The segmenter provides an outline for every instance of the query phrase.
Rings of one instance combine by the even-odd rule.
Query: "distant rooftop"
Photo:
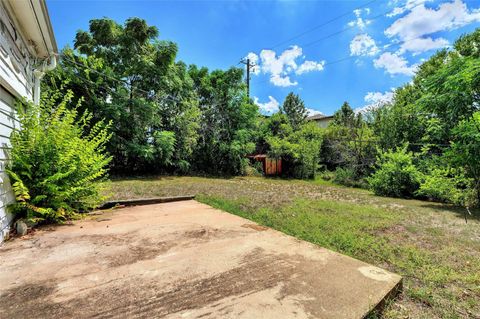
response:
[[[307,120],[313,120],[328,119],[333,118],[333,114],[332,116],[328,116],[323,114],[318,114],[311,116],[307,117]]]

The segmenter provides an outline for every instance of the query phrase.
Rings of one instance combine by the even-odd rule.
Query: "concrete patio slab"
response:
[[[193,200],[178,202],[132,207],[102,213],[70,225],[45,228],[31,235],[8,242],[0,248],[0,318],[279,318],[362,318],[387,295],[401,286],[401,277],[376,267],[255,224],[248,220],[217,210]]]

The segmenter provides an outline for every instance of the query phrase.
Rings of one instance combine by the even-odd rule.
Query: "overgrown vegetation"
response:
[[[463,36],[455,42],[453,49],[440,51],[422,64],[411,82],[395,90],[392,102],[384,105],[378,105],[368,112],[356,114],[346,102],[336,114],[333,123],[326,129],[322,154],[322,160],[329,169],[337,170],[338,176],[335,180],[346,185],[363,185],[363,181],[368,181],[370,188],[377,194],[388,196],[429,198],[435,200],[444,201],[469,208],[478,205],[480,190],[480,170],[478,159],[480,155],[480,69],[479,48],[480,28],[473,33]]]
[[[391,150],[384,152],[380,151],[377,163],[378,169],[374,172],[372,176],[368,178],[368,182],[375,194],[379,195],[395,197],[405,197],[409,198],[413,196],[418,189],[420,184],[420,174],[419,172],[413,163],[413,153],[407,151],[407,145],[397,149],[395,151]]]
[[[60,92],[52,96],[45,97],[39,106],[29,103],[25,103],[19,106],[19,118],[21,125],[21,129],[12,133],[11,140],[12,145],[11,158],[7,172],[11,180],[17,202],[10,207],[17,216],[33,222],[61,222],[75,217],[78,212],[94,207],[103,201],[101,196],[102,182],[107,174],[107,167],[111,158],[105,154],[105,145],[110,137],[109,131],[110,125],[100,121],[90,126],[92,116],[88,113],[79,114],[76,108],[71,109],[67,107],[72,98],[72,92],[67,92],[63,97]]]
[[[477,205],[480,192],[480,168],[478,160],[480,153],[480,70],[479,47],[480,29],[457,40],[452,49],[440,51],[422,64],[411,82],[395,90],[393,102],[357,113],[346,101],[335,114],[333,122],[324,130],[306,120],[308,112],[300,96],[290,92],[277,114],[262,117],[253,101],[247,97],[242,69],[212,70],[176,61],[177,47],[175,43],[158,39],[158,30],[140,18],[130,18],[122,25],[108,18],[90,20],[90,30],[77,32],[74,49],[64,48],[60,67],[49,74],[44,88],[55,92],[60,86],[72,89],[77,99],[84,99],[80,111],[87,110],[92,114],[92,124],[102,120],[115,122],[107,149],[112,155],[111,169],[116,173],[169,173],[223,175],[241,175],[254,171],[245,157],[254,153],[282,159],[284,177],[314,178],[320,168],[335,173],[321,173],[338,183],[350,186],[369,187],[378,194],[388,196],[429,198],[469,207]],[[441,191],[432,185],[445,185]]]

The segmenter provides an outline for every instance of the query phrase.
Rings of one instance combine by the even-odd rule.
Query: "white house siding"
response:
[[[0,243],[4,240],[8,233],[12,220],[12,216],[8,211],[7,206],[14,201],[14,197],[8,177],[5,170],[8,160],[8,154],[11,146],[9,139],[11,131],[19,127],[19,123],[15,115],[15,99],[22,97],[32,100],[33,88],[33,77],[32,66],[34,60],[28,52],[24,39],[16,23],[8,13],[3,2],[0,2]]]
[[[15,98],[2,87],[0,87],[0,184],[0,243],[4,240],[5,236],[7,236],[12,219],[13,216],[7,211],[7,205],[14,201],[14,195],[12,191],[8,177],[5,171],[5,167],[8,160],[8,155],[10,148],[10,144],[9,137],[13,129],[18,128],[19,124],[15,117],[15,113],[13,107]]]

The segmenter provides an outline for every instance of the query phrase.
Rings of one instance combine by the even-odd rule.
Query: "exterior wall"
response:
[[[33,75],[32,68],[34,60],[28,52],[25,40],[15,22],[8,14],[3,2],[0,2],[0,244],[8,233],[13,217],[7,210],[7,206],[14,201],[14,197],[8,177],[5,171],[5,167],[8,161],[8,152],[11,146],[9,139],[11,132],[20,126],[15,114],[15,99],[24,97],[32,101],[33,95]]]
[[[33,96],[33,86],[34,80],[33,71],[33,65],[34,61],[28,52],[26,42],[19,28],[8,14],[4,6],[3,2],[0,2],[0,84],[16,97],[25,97],[31,100]]]
[[[327,128],[329,124],[333,119],[331,118],[324,118],[326,119],[321,119],[315,120],[316,124],[320,127],[323,128]]]
[[[5,167],[8,160],[8,153],[11,147],[9,139],[12,130],[19,127],[18,121],[15,117],[15,112],[13,107],[15,101],[13,96],[0,86],[0,244],[8,234],[13,217],[7,210],[7,206],[14,201],[14,197],[8,177],[5,171]]]

